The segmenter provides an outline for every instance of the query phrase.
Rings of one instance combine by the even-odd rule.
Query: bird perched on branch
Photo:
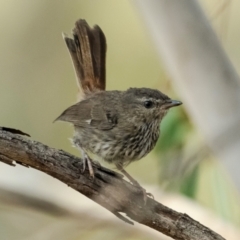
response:
[[[134,161],[142,158],[148,154],[154,147],[159,137],[160,131],[159,126],[161,121],[166,114],[169,108],[183,104],[179,101],[173,100],[158,90],[146,88],[131,88],[125,91],[106,91],[106,72],[105,68],[106,56],[106,39],[100,27],[96,25],[91,29],[85,20],[81,19],[77,21],[73,30],[73,39],[66,36],[64,36],[65,41],[73,62],[80,94],[80,101],[74,105],[66,109],[56,120],[69,122],[73,124],[75,132],[73,139],[74,145],[81,151],[83,159],[83,171],[87,164],[91,178],[95,176],[92,166],[92,161],[88,155],[89,152],[101,157],[104,160],[115,165],[134,185],[140,187],[137,181],[126,172],[123,167]],[[146,201],[146,192],[144,192],[144,198]]]

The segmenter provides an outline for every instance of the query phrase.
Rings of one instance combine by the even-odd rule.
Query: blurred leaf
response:
[[[183,144],[185,143],[184,140],[189,132],[192,130],[191,126],[189,122],[185,113],[182,108],[175,108],[167,115],[161,124],[161,135],[160,140],[157,144],[157,148],[156,148],[158,152],[164,153],[170,150],[172,150],[172,148],[182,148]]]
[[[161,126],[161,136],[156,149],[160,156],[159,159],[161,167],[160,170],[160,182],[165,184],[166,189],[177,191],[191,198],[195,198],[197,189],[198,179],[198,173],[199,169],[197,164],[192,165],[192,161],[188,163],[189,156],[186,156],[183,154],[186,143],[189,135],[193,129],[183,109],[184,108],[174,108],[165,118]],[[183,175],[188,174],[185,176]]]
[[[199,165],[196,165],[192,171],[185,177],[181,183],[180,188],[180,192],[186,196],[187,196],[194,199],[196,198],[197,189],[198,181]]]

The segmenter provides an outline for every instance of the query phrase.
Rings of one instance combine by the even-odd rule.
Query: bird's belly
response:
[[[114,133],[114,131],[106,133],[105,131],[101,131],[96,129],[79,129],[77,134],[73,137],[79,142],[80,142],[81,146],[85,151],[90,152],[100,157],[104,160],[110,163],[115,163],[119,161],[124,164],[128,164],[132,161],[138,160],[142,158],[148,154],[155,146],[159,136],[159,127],[149,132],[149,129],[140,129],[132,135],[127,132],[120,135]]]

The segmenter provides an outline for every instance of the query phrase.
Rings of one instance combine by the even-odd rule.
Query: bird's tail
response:
[[[104,34],[99,26],[96,25],[92,28],[90,28],[86,21],[81,19],[75,23],[75,27],[73,30],[73,39],[68,37],[64,34],[63,36],[70,54],[74,67],[76,75],[77,80],[77,84],[79,89],[80,94],[86,94],[92,92],[101,90],[105,90],[106,80],[106,72],[105,68],[106,62],[106,40]]]

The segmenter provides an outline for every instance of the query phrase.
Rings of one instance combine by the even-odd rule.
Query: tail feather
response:
[[[104,34],[99,26],[96,25],[91,29],[85,20],[80,19],[76,22],[75,27],[73,30],[73,39],[68,37],[65,35],[63,36],[72,59],[77,79],[79,90],[85,94],[91,92],[101,90],[105,90],[106,82],[106,72],[105,68],[106,62],[106,40]]]

